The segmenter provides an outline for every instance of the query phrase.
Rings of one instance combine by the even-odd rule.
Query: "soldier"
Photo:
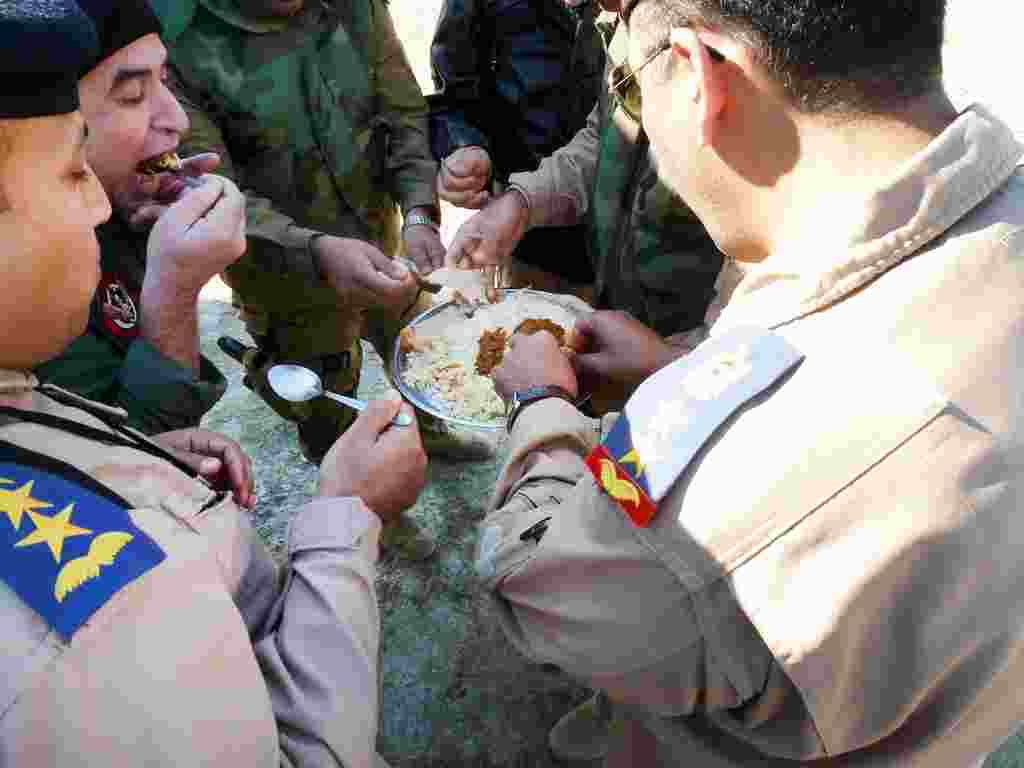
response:
[[[279,571],[235,498],[200,479],[196,470],[227,469],[237,501],[248,501],[250,476],[247,460],[234,442],[193,429],[149,439],[123,425],[123,412],[38,383],[30,370],[83,332],[100,273],[94,228],[111,214],[107,198],[85,161],[83,120],[76,110],[78,73],[92,65],[96,41],[88,20],[70,0],[0,3],[0,223],[5,333],[0,334],[0,568],[0,619],[4,640],[0,661],[4,697],[0,727],[0,764],[33,766],[154,766],[223,765],[376,767],[378,612],[373,583],[380,521],[413,502],[423,483],[426,460],[415,428],[387,428],[400,404],[376,402],[333,447],[321,466],[319,496],[291,517],[287,565]],[[170,207],[160,221],[189,214],[195,231],[217,226],[228,211],[214,205],[222,182],[211,180]]]
[[[431,46],[432,72],[438,93],[431,97],[431,142],[434,155],[441,163],[438,184],[439,196],[458,206],[479,208],[493,191],[507,186],[510,173],[535,171],[542,159],[567,143],[582,128],[603,86],[604,42],[595,21],[601,9],[595,0],[496,0],[445,0]],[[586,252],[584,228],[577,225],[529,231],[511,254],[509,284],[589,295],[594,276]]]
[[[200,290],[208,280],[241,255],[244,242],[236,235],[244,225],[244,198],[232,182],[217,185],[224,193],[217,205],[231,211],[225,230],[208,233],[217,239],[197,239],[197,233],[164,224],[148,231],[158,215],[187,189],[198,176],[216,167],[217,156],[199,156],[185,160],[182,174],[141,172],[148,160],[174,153],[188,119],[164,83],[166,52],[160,40],[160,24],[144,0],[83,0],[80,5],[94,23],[100,43],[98,58],[80,82],[82,112],[90,128],[87,152],[89,163],[114,206],[114,216],[99,228],[102,277],[91,309],[88,329],[60,355],[44,363],[36,372],[42,380],[127,410],[129,425],[151,434],[195,426],[224,392],[227,384],[219,369],[199,352],[197,305]]]
[[[249,375],[253,387],[281,416],[297,422],[300,444],[308,460],[317,461],[353,419],[353,411],[324,398],[301,404],[286,403],[271,392],[264,375],[271,363],[297,361],[323,375],[325,387],[346,395],[356,393],[362,357],[359,337],[368,336],[384,358],[402,324],[431,303],[428,297],[419,298],[410,272],[391,258],[401,249],[426,272],[441,264],[444,250],[439,237],[435,180],[437,167],[429,151],[425,100],[413,76],[383,0],[354,3],[306,3],[302,0],[159,0],[152,4],[163,20],[170,53],[170,80],[190,116],[191,129],[184,145],[191,151],[215,151],[221,158],[220,172],[237,180],[248,197],[248,253],[224,272],[248,328],[261,351],[258,368]],[[432,455],[476,459],[492,455],[488,442],[477,436],[448,434],[438,423],[426,423],[424,441]]]
[[[943,0],[894,5],[838,0],[738,4],[717,0],[638,0],[622,14],[629,27],[629,72],[618,85],[643,122],[665,181],[689,203],[723,252],[751,266],[701,345],[683,358],[648,327],[621,313],[600,312],[578,326],[577,354],[627,385],[642,380],[601,442],[573,405],[579,386],[572,366],[550,335],[516,336],[494,380],[509,404],[510,454],[482,529],[477,569],[495,596],[506,632],[520,650],[605,690],[620,720],[606,766],[669,764],[709,766],[973,766],[1011,734],[1024,717],[1024,563],[1021,559],[1024,440],[1022,297],[1024,293],[1024,149],[1007,126],[980,105],[958,114],[942,89]]]
[[[607,88],[601,90],[597,105],[572,141],[542,160],[537,171],[511,174],[509,191],[488,201],[482,211],[463,223],[447,252],[449,265],[468,260],[474,265],[507,264],[515,245],[539,228],[562,227],[583,222],[587,232],[587,249],[595,271],[594,300],[596,308],[624,310],[685,350],[702,337],[707,312],[712,317],[739,277],[734,265],[723,271],[723,258],[695,215],[660,178],[657,164],[635,110],[613,87],[623,80],[628,33],[618,22],[609,29]],[[580,371],[584,388],[591,396],[589,408],[595,414],[621,408],[623,394],[614,390],[594,392],[598,372]]]

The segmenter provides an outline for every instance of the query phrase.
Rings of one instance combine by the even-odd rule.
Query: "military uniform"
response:
[[[399,249],[400,210],[436,205],[435,180],[437,167],[429,152],[425,102],[407,61],[383,0],[362,3],[310,2],[291,19],[252,18],[242,13],[234,0],[157,0],[153,4],[164,25],[171,66],[171,86],[187,110],[192,130],[182,143],[182,152],[217,151],[223,158],[219,172],[232,178],[247,195],[248,253],[226,270],[225,280],[232,288],[250,332],[271,359],[299,361],[323,374],[327,388],[352,394],[358,385],[361,334],[368,333],[382,351],[399,330],[399,312],[363,311],[345,305],[331,287],[319,280],[310,249],[311,238],[319,232],[369,241],[391,256]],[[294,405],[276,398],[260,375],[254,377],[257,390],[283,417],[303,421],[332,422],[335,435],[354,420],[353,412],[324,399]]]
[[[801,239],[752,269],[712,327],[710,340],[642,384],[602,444],[572,405],[554,398],[533,404],[517,419],[491,511],[482,525],[477,569],[494,595],[505,630],[515,645],[532,658],[561,666],[643,717],[664,751],[679,763],[707,766],[790,765],[963,768],[1001,744],[1024,718],[1024,561],[1020,558],[1024,464],[1023,338],[1019,328],[1024,302],[1024,176],[1017,168],[1024,150],[1006,126],[978,106],[962,114],[947,130],[879,186],[862,207],[837,216],[809,218]]]
[[[506,184],[510,173],[536,170],[542,158],[569,142],[585,121],[603,87],[604,43],[595,21],[595,5],[589,0],[574,5],[557,0],[445,0],[431,46],[432,71],[437,93],[431,97],[431,146],[438,161],[463,147],[478,146],[488,150],[496,180]],[[594,275],[585,256],[584,231],[578,226],[529,231],[513,252],[517,259],[562,276],[576,284],[590,284]]]
[[[690,330],[703,322],[706,310],[715,295],[715,281],[723,264],[722,256],[690,209],[658,179],[658,170],[642,129],[626,115],[608,89],[601,89],[599,103],[580,132],[566,146],[544,159],[534,173],[511,174],[510,182],[530,200],[530,228],[560,226],[585,220],[588,248],[595,275],[596,307],[626,310],[665,337]],[[625,27],[617,28],[609,46],[609,65],[624,61],[627,40]],[[619,79],[619,69],[609,66],[609,84]]]
[[[287,567],[279,570],[261,543],[245,510],[168,459],[150,441],[120,428],[124,413],[51,388],[38,388],[32,375],[0,370],[0,541],[4,547],[0,608],[4,642],[0,658],[3,704],[0,720],[0,764],[42,766],[97,764],[116,766],[380,766],[374,748],[377,725],[378,609],[374,587],[379,521],[358,499],[318,498],[296,512],[290,523]]]
[[[88,329],[59,356],[37,367],[36,374],[40,379],[73,391],[85,397],[123,408],[132,427],[150,434],[197,426],[203,416],[220,398],[226,390],[226,379],[212,362],[201,355],[198,374],[161,354],[151,343],[139,337],[140,305],[139,297],[144,276],[147,237],[133,232],[115,217],[98,228],[102,277],[91,307]]]

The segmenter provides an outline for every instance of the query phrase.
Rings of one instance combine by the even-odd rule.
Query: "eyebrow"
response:
[[[132,80],[148,78],[152,72],[148,69],[143,68],[141,69],[123,69],[118,71],[115,75],[110,89],[113,90],[125,83]]]

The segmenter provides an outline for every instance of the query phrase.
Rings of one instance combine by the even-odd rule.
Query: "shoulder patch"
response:
[[[20,598],[48,622],[67,641],[101,607],[122,588],[161,562],[166,557],[157,544],[133,524],[125,506],[117,502],[112,494],[104,495],[54,471],[55,464],[45,468],[7,460],[5,456],[0,463],[0,576]]]
[[[96,299],[102,324],[105,330],[116,337],[133,339],[139,336],[139,326],[138,297],[132,295],[123,281],[104,273],[96,290]]]
[[[641,384],[604,440],[585,461],[599,486],[620,505],[636,526],[648,526],[656,514],[657,506],[707,441],[735,412],[767,390],[801,362],[804,355],[778,335],[758,328],[737,328],[709,340]]]

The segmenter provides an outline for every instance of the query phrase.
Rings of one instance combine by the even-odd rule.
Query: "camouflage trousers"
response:
[[[304,453],[310,458],[322,456],[333,443],[355,420],[358,413],[325,397],[297,404],[284,400],[274,394],[267,381],[267,373],[272,364],[295,363],[311,368],[321,376],[325,388],[341,394],[355,395],[358,388],[363,355],[360,339],[364,338],[371,342],[388,367],[396,338],[404,324],[431,305],[430,294],[421,294],[411,306],[394,309],[355,309],[340,302],[333,290],[325,284],[312,286],[298,276],[264,274],[254,281],[250,272],[243,281],[230,273],[224,276],[234,292],[234,301],[250,335],[263,352],[263,361],[258,369],[249,371],[246,382],[274,411],[287,420],[297,423]]]

